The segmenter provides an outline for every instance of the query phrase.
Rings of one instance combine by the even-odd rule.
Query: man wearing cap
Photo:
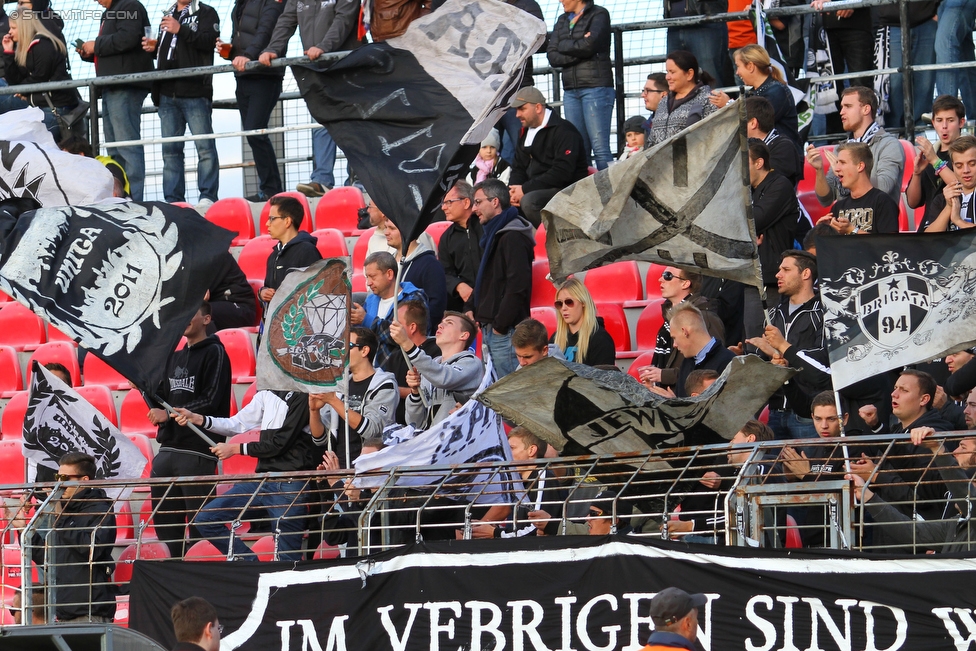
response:
[[[538,88],[531,86],[518,90],[511,103],[523,128],[520,135],[514,163],[509,182],[511,205],[519,207],[522,215],[536,228],[541,224],[541,210],[556,193],[586,176],[588,172],[588,151],[579,132],[572,124],[555,114],[546,104],[546,99]]]
[[[698,609],[705,605],[706,597],[702,594],[690,594],[678,588],[669,587],[656,594],[651,602],[650,615],[656,629],[651,635],[646,646],[640,651],[655,651],[671,649],[686,649],[694,651],[698,628]]]
[[[645,142],[644,119],[640,116],[633,116],[625,121],[624,125],[625,139],[625,146],[618,160],[623,161],[635,155],[644,149]]]

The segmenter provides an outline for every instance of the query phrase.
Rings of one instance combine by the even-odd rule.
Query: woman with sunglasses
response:
[[[603,326],[603,319],[597,316],[596,308],[591,296],[583,283],[575,278],[568,280],[559,287],[554,305],[558,314],[556,331],[551,340],[562,352],[566,360],[593,366],[615,364],[615,346],[612,338]]]

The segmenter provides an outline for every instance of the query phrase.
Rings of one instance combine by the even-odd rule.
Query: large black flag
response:
[[[818,269],[833,383],[839,389],[882,372],[935,358],[976,344],[976,228],[947,233],[847,236],[818,238]]]
[[[497,0],[448,0],[436,11],[414,21],[402,36],[360,48],[323,72],[298,66],[292,69],[313,118],[325,125],[379,208],[392,219],[402,233],[404,248],[424,231],[447,190],[466,172],[481,142],[504,112],[521,76],[523,65],[545,38],[545,24],[524,11]]]
[[[11,229],[12,215],[0,227],[4,247],[0,261],[0,288],[96,354],[141,388],[155,388],[164,373],[167,357],[175,349],[185,328],[202,301],[217,258],[225,253],[234,234],[208,223],[194,211],[162,203],[128,202],[40,209],[21,214]]]

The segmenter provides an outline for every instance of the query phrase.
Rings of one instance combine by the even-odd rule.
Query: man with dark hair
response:
[[[792,248],[794,232],[800,213],[794,190],[788,179],[777,171],[770,168],[770,150],[761,140],[749,138],[749,161],[753,214],[756,234],[759,239],[759,256],[761,271],[766,296],[768,303],[779,303],[776,274],[779,266],[781,252]],[[764,328],[764,309],[758,289],[747,285],[744,289],[744,304],[743,309],[745,338],[760,337]]]
[[[519,368],[524,367],[541,360],[548,356],[549,348],[549,336],[546,326],[538,320],[530,318],[524,320],[517,325],[513,332],[512,339],[512,345]]]
[[[946,204],[943,192],[946,186],[955,184],[958,180],[950,157],[949,148],[954,141],[960,137],[962,128],[965,124],[965,105],[955,96],[941,95],[932,103],[932,123],[938,138],[937,148],[922,134],[916,138],[915,143],[919,150],[914,162],[913,174],[905,192],[909,207],[914,209],[924,205],[925,209],[922,221],[918,226],[918,231],[922,232],[935,221]]]
[[[31,590],[31,599],[29,625],[41,625],[47,623],[46,604],[46,597],[44,588],[40,588]],[[11,602],[9,609],[13,615],[14,625],[20,625],[25,623],[23,600],[23,590],[17,590]]]
[[[427,308],[424,301],[413,299],[398,303],[398,321],[406,335],[412,343],[429,356],[435,358],[441,355],[441,351],[436,342],[434,337],[428,335],[428,326]],[[407,374],[410,368],[403,354],[390,354],[383,368],[395,376],[399,389],[399,400],[396,412],[396,422],[404,425],[406,402],[412,390],[407,382]]]
[[[886,132],[875,120],[878,104],[877,94],[871,89],[861,86],[852,86],[842,92],[840,115],[844,130],[851,134],[850,142],[864,143],[870,147],[874,163],[867,172],[872,186],[888,196],[897,204],[901,196],[901,186],[905,161],[904,150],[896,137]],[[838,199],[849,194],[850,190],[843,186],[834,169],[837,157],[829,150],[825,150],[829,169],[825,169],[825,165],[818,149],[809,144],[806,153],[806,158],[816,173],[815,191],[821,205],[828,206]]]
[[[407,398],[405,422],[421,430],[426,430],[445,419],[457,404],[464,404],[480,386],[484,373],[484,365],[469,348],[477,334],[477,325],[468,317],[458,312],[448,312],[437,329],[435,340],[442,354],[434,359],[429,356],[410,339],[402,325],[396,322],[390,324],[390,333],[414,366],[407,374],[407,382],[411,390]]]
[[[428,314],[428,333],[434,331],[442,319],[447,302],[447,286],[445,272],[434,251],[432,238],[425,233],[419,238],[410,242],[404,256],[401,233],[395,223],[389,219],[385,232],[388,245],[396,251],[395,258],[402,268],[401,283],[408,282],[424,291],[427,298]]]
[[[219,622],[216,610],[209,602],[200,597],[191,597],[175,604],[171,610],[171,618],[178,643],[172,651],[219,651],[222,626]]]
[[[535,244],[531,225],[510,205],[508,188],[498,179],[489,179],[475,186],[474,209],[484,230],[482,241],[483,256],[477,274],[474,295],[474,310],[470,316],[482,326],[483,342],[488,348],[499,380],[516,369],[517,365],[511,341],[514,326],[529,316],[532,288],[532,265]]]
[[[647,78],[641,91],[641,96],[644,102],[645,107],[649,112],[648,118],[643,122],[642,126],[644,133],[644,149],[648,149],[652,146],[651,133],[651,127],[654,115],[661,100],[666,97],[669,89],[665,73],[650,73]]]
[[[873,163],[873,155],[871,149],[865,144],[857,142],[846,142],[837,146],[834,157],[833,170],[842,186],[848,193],[840,197],[834,204],[829,215],[822,217],[819,221],[828,222],[835,231],[843,235],[862,234],[897,233],[899,229],[898,222],[899,209],[896,202],[872,185],[871,174]]]
[[[816,436],[809,410],[812,396],[830,387],[830,372],[824,327],[824,310],[814,286],[817,276],[816,258],[808,253],[796,249],[783,252],[777,278],[780,302],[772,312],[763,336],[749,339],[747,343],[754,345],[773,363],[802,370],[773,395],[769,402],[769,425],[779,439],[800,438],[812,438]]]
[[[716,371],[712,369],[703,368],[692,371],[685,380],[685,392],[687,396],[692,397],[698,396],[719,378],[720,374]]]
[[[447,309],[459,312],[472,311],[474,290],[478,270],[482,256],[481,239],[483,235],[483,229],[473,209],[474,191],[471,185],[464,181],[458,181],[447,193],[442,203],[442,208],[451,226],[442,234],[438,246],[438,257],[445,273],[447,285]]]
[[[768,161],[770,168],[780,173],[788,179],[795,190],[799,182],[803,177],[803,159],[802,154],[796,144],[788,137],[782,135],[775,128],[775,109],[767,98],[755,95],[746,98],[747,126],[747,134],[750,139],[755,138],[763,141],[769,149],[770,156]]]
[[[269,303],[286,275],[292,270],[306,267],[322,258],[316,246],[317,239],[306,232],[299,230],[304,218],[304,209],[295,198],[287,196],[273,196],[270,201],[270,209],[267,221],[269,236],[278,241],[268,259],[264,287],[259,291],[259,296],[262,301]]]
[[[34,563],[47,568],[47,576],[53,576],[57,619],[59,623],[84,622],[113,623],[116,609],[115,588],[111,581],[114,564],[112,552],[116,536],[116,524],[112,503],[102,488],[89,488],[87,482],[96,479],[96,460],[90,455],[79,452],[71,452],[61,457],[55,481],[65,483],[61,497],[55,508],[56,517],[49,532],[42,528],[35,530],[32,546]]]
[[[400,283],[400,292],[398,296],[394,296],[398,266],[392,254],[382,251],[367,255],[364,265],[367,286],[371,291],[362,306],[353,303],[350,319],[353,325],[361,325],[373,331],[379,342],[374,351],[374,365],[390,372],[389,363],[392,356],[398,354],[398,346],[389,335],[389,327],[395,316],[393,312],[394,298],[398,304],[411,300],[417,300],[427,306],[427,297],[423,290],[406,281]]]
[[[381,437],[386,426],[394,423],[397,406],[400,400],[395,378],[392,374],[374,366],[374,358],[377,345],[376,335],[368,328],[354,327],[350,330],[349,365],[350,380],[346,391],[313,394],[309,395],[310,429],[315,444],[322,446],[327,444],[327,436],[332,438],[331,449],[335,450],[344,468],[346,461],[346,422],[349,429],[348,459],[352,463],[361,453],[364,439]]]
[[[919,228],[925,232],[941,232],[972,228],[976,225],[976,202],[972,199],[976,191],[976,137],[965,135],[957,138],[948,146],[949,154],[956,180],[945,186],[943,193],[943,202],[944,206],[933,221]]]
[[[703,594],[691,595],[678,588],[670,587],[658,592],[652,600],[650,613],[654,626],[654,631],[642,651],[662,651],[668,649],[693,649],[697,638],[699,609],[706,605],[707,599]]]
[[[230,413],[231,383],[230,360],[220,340],[214,335],[206,336],[211,319],[209,303],[204,302],[185,329],[186,346],[173,352],[167,361],[166,378],[156,390],[156,395],[171,405],[209,416],[227,417]],[[162,407],[156,407],[149,410],[148,420],[159,427],[156,440],[160,447],[152,462],[151,477],[194,477],[217,474],[217,459],[207,443],[187,427],[179,425]],[[205,484],[177,483],[172,485],[154,484],[151,488],[155,527],[159,540],[167,544],[172,557],[179,558],[197,539],[195,531],[189,536],[185,535],[186,524],[206,501],[212,487]]]
[[[588,151],[582,136],[573,124],[555,114],[546,104],[546,99],[538,88],[530,86],[519,90],[511,102],[523,127],[520,137],[510,179],[510,204],[519,208],[523,216],[536,228],[541,224],[541,210],[556,193],[585,177],[588,172]]]

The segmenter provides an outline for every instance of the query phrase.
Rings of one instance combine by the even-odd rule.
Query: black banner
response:
[[[171,647],[174,642],[168,611],[176,601],[196,594],[213,602],[225,627],[221,650],[340,651],[469,651],[512,649],[516,651],[639,651],[650,634],[649,606],[654,593],[670,585],[707,595],[708,601],[699,614],[698,647],[706,651],[733,649],[764,651],[968,649],[976,639],[973,605],[976,598],[976,559],[950,556],[894,557],[766,551],[650,542],[637,539],[564,537],[423,544],[358,560],[287,563],[200,563],[137,561],[131,587],[130,626]]]

